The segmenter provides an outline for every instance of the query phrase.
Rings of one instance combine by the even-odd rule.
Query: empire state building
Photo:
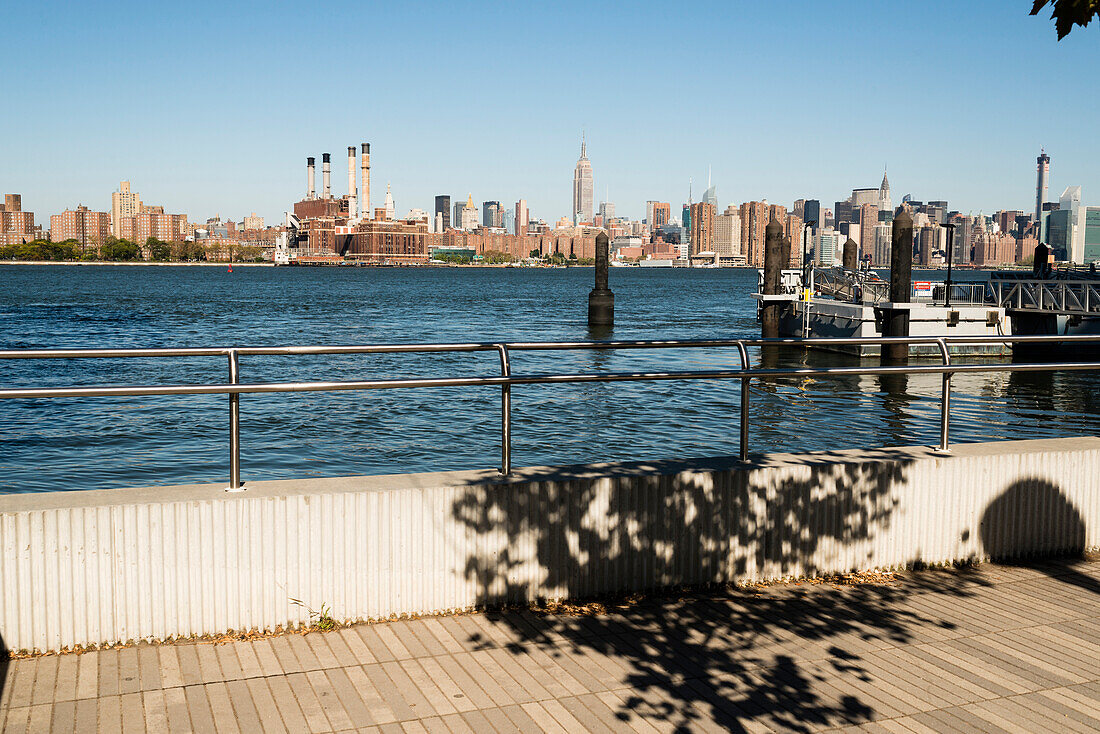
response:
[[[594,210],[593,195],[594,187],[592,170],[590,162],[586,155],[586,147],[583,135],[582,136],[581,153],[575,168],[573,183],[573,221],[575,225],[581,222],[592,222]]]

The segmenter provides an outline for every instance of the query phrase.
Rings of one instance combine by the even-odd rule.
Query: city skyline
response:
[[[642,219],[646,200],[686,202],[688,180],[712,166],[721,204],[764,199],[788,204],[800,197],[832,201],[854,187],[873,186],[886,160],[898,195],[947,199],[963,211],[1029,208],[1035,182],[1024,175],[1041,146],[1052,156],[1051,198],[1068,185],[1082,185],[1086,199],[1100,190],[1100,142],[1072,122],[1100,116],[1100,101],[1085,93],[1070,71],[1100,64],[1099,28],[1085,28],[1056,43],[1047,20],[991,0],[959,7],[944,2],[912,9],[868,2],[806,7],[792,17],[755,6],[702,5],[692,11],[719,19],[704,28],[646,5],[622,15],[608,6],[558,6],[488,28],[456,6],[428,4],[434,24],[408,23],[413,11],[387,7],[370,10],[370,27],[386,28],[366,45],[350,43],[368,11],[301,16],[279,9],[260,15],[213,5],[135,14],[126,2],[102,10],[58,2],[14,8],[10,16],[23,28],[49,28],[51,54],[36,54],[46,36],[33,31],[12,37],[7,48],[18,72],[5,83],[29,111],[0,120],[0,132],[11,144],[0,188],[22,192],[28,206],[47,214],[84,205],[104,211],[117,181],[130,180],[148,198],[198,219],[258,212],[273,224],[301,193],[299,159],[327,150],[340,159],[340,140],[375,140],[376,183],[391,183],[399,212],[431,206],[438,193],[511,202],[524,197],[532,212],[551,221],[571,213],[567,181],[582,128],[600,179],[595,205],[609,197],[623,217]],[[435,67],[444,58],[458,61],[457,71],[500,67],[497,91],[459,103],[437,94],[405,95],[410,88],[431,91]],[[566,58],[549,68],[538,60],[573,46],[585,27],[616,28],[581,61]],[[782,101],[778,106],[738,95],[738,80],[767,80]],[[169,23],[183,44],[166,50],[152,30]],[[576,79],[599,70],[598,93],[576,88]],[[358,70],[388,67],[400,57],[400,70],[367,77]],[[686,114],[694,98],[707,99],[707,115]],[[402,113],[374,102],[401,93]],[[317,74],[327,66],[356,69],[351,76]],[[305,87],[311,102],[282,103]],[[126,34],[126,54],[110,44],[114,34]],[[78,114],[67,114],[55,102],[60,94]],[[28,112],[48,103],[59,112],[45,115]],[[411,45],[429,50],[413,58],[401,51]],[[340,113],[314,115],[310,105]],[[83,69],[79,81],[67,72],[76,65]],[[325,39],[321,52],[306,39]]]

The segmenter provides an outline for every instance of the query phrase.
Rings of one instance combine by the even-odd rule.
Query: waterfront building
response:
[[[264,218],[258,215],[253,211],[250,216],[244,217],[242,224],[244,230],[260,230],[264,229]]]
[[[130,190],[130,181],[121,181],[118,191],[112,193],[111,227],[113,236],[117,238],[124,238],[123,225],[123,220],[128,217],[132,217],[142,212],[142,203],[138,194]]]
[[[185,214],[167,214],[155,211],[144,211],[132,217],[127,217],[122,220],[122,230],[125,238],[142,247],[150,237],[168,242],[172,241],[179,242],[184,241],[191,234]],[[226,226],[225,237],[234,234],[235,228],[231,230]]]
[[[451,227],[451,197],[448,195],[437,195],[435,198],[435,213],[437,218],[437,222],[441,227],[437,227],[437,231],[444,231]]]
[[[702,253],[715,253],[715,206],[705,201],[691,205],[690,245],[689,254],[691,258]]]
[[[591,222],[593,217],[594,194],[593,196],[594,182],[591,164],[586,155],[586,144],[582,134],[581,153],[574,170],[572,205],[572,217],[574,225],[584,222]]]
[[[82,250],[89,246],[96,247],[106,242],[109,228],[109,217],[107,212],[91,212],[88,207],[81,205],[74,210],[66,210],[60,214],[51,216],[50,223],[51,239],[56,242],[63,242],[70,239],[78,242],[81,246]]]
[[[981,235],[978,239],[975,249],[974,265],[986,267],[1000,267],[1014,264],[1016,260],[1017,239],[1010,234],[999,232],[986,232],[983,226]]]
[[[753,267],[762,267],[765,231],[769,217],[769,206],[766,201],[760,202],[753,201],[741,204],[739,209],[741,224],[741,245],[743,253],[747,256],[748,264]]]
[[[20,194],[6,194],[4,202],[0,207],[0,246],[21,244],[35,240],[34,213],[22,210]]]
[[[1040,155],[1037,159],[1037,175],[1036,194],[1035,221],[1042,221],[1043,211],[1043,205],[1045,201],[1047,189],[1047,181],[1049,173],[1050,161],[1049,155],[1045,154],[1045,150],[1041,149]]]
[[[727,207],[725,211],[715,217],[715,250],[720,258],[741,258],[743,254],[741,248],[741,219],[739,209],[732,204]]]

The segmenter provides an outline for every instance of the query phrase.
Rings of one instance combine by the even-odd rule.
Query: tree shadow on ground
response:
[[[1050,563],[1051,558],[1082,558],[1086,549],[1086,525],[1079,511],[1059,487],[1047,480],[1039,477],[1029,477],[1014,482],[986,507],[980,521],[980,537],[984,551],[992,559],[1005,564],[1034,569],[1062,582],[1100,594],[1100,581],[1075,569],[1072,564],[1062,562]]]
[[[556,471],[554,483],[527,476],[525,481],[491,487],[468,487],[452,512],[468,531],[485,539],[478,554],[467,559],[466,576],[477,584],[483,606],[535,604],[535,610],[489,616],[514,632],[513,652],[567,650],[590,659],[590,676],[604,675],[623,692],[615,713],[625,723],[642,713],[674,730],[687,730],[708,721],[732,731],[743,731],[751,718],[778,729],[802,731],[870,720],[877,702],[854,688],[839,690],[827,682],[837,674],[869,681],[873,674],[862,656],[867,649],[909,643],[919,627],[951,627],[950,623],[902,607],[906,598],[930,585],[938,592],[966,596],[981,581],[965,570],[903,585],[731,587],[724,580],[816,576],[845,562],[854,569],[869,557],[876,536],[888,527],[897,502],[892,489],[904,480],[909,463],[899,450],[896,461],[837,462],[826,455],[783,472],[781,480],[764,483],[754,471],[678,471],[666,465],[664,473],[596,479],[579,471],[572,480]],[[562,615],[550,600],[613,596],[631,589],[666,590],[641,599],[626,597],[602,614]],[[667,588],[680,582],[697,586],[691,593],[669,594]],[[754,466],[775,466],[782,461],[769,457]]]

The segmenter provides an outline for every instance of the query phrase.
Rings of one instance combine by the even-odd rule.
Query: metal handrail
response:
[[[423,344],[145,349],[0,350],[0,359],[46,359],[223,356],[229,359],[229,383],[223,384],[120,386],[0,389],[0,399],[28,399],[69,397],[228,394],[230,399],[230,491],[241,491],[240,456],[239,396],[244,393],[308,392],[404,388],[501,386],[501,474],[511,474],[511,389],[512,385],[634,381],[741,379],[740,459],[748,460],[749,392],[751,378],[904,374],[942,374],[940,452],[949,452],[950,377],[957,372],[1056,371],[1100,370],[1100,362],[1071,362],[1008,364],[953,364],[948,348],[950,344],[1011,343],[1100,343],[1100,335],[1062,336],[1032,335],[1020,336],[825,338],[583,341],[579,342],[518,342]],[[240,355],[286,355],[471,352],[497,351],[502,374],[490,376],[267,383],[240,383]],[[740,369],[512,375],[509,352],[513,351],[620,349],[715,348],[737,348],[741,361]],[[889,344],[937,344],[942,360],[941,365],[772,368],[753,368],[749,361],[747,347],[839,345],[884,345]]]

